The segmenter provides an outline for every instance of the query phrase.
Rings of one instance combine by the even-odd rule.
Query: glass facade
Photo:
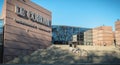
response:
[[[70,26],[54,25],[52,25],[52,43],[57,44],[68,44],[69,41],[72,41],[72,36],[77,34],[77,35],[81,36],[77,39],[82,43],[84,42],[84,32],[87,30],[89,30],[89,28],[76,27]]]
[[[3,49],[3,20],[0,20],[0,63],[2,63],[3,51],[2,53]]]

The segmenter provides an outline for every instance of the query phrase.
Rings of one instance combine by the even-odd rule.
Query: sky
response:
[[[117,19],[120,19],[120,0],[32,0],[32,1],[45,8],[51,11],[52,13],[52,25],[65,25],[74,26],[83,27],[92,28],[104,25],[107,26],[112,26],[114,28],[115,21],[117,21]]]
[[[2,13],[2,9],[4,1],[5,0],[0,0],[0,16]]]
[[[45,8],[46,9],[47,9],[52,12],[52,25],[63,25],[74,26],[81,27],[92,28],[104,25],[107,26],[112,26],[114,30],[115,21],[117,21],[117,19],[120,19],[120,0],[30,0],[33,2]],[[1,8],[1,4],[3,0],[0,0],[0,10]]]

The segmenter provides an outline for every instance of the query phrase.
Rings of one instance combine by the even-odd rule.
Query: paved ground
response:
[[[100,65],[104,64],[106,65],[106,63],[109,64],[116,64],[120,63],[120,51],[113,46],[106,47],[102,46],[104,47],[96,46],[97,47],[89,46],[77,46],[80,47],[82,49],[83,49],[87,50],[88,54],[88,56],[79,56],[70,52],[69,53],[69,49],[68,45],[56,45],[52,46],[47,49],[40,49],[36,51],[30,55],[26,56],[22,56],[18,58],[16,58],[13,60],[7,63],[10,64],[12,63],[17,64],[22,64],[20,63],[25,64],[65,64],[63,65],[68,64],[66,65],[71,64],[77,64],[75,65],[79,64],[83,65],[84,64],[91,65],[91,63],[93,63],[92,65],[102,64]]]

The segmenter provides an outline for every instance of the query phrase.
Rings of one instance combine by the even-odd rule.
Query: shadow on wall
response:
[[[52,46],[46,49],[47,50],[43,49],[40,49],[36,51],[30,55],[24,56],[24,57],[22,56],[18,58],[16,58],[13,60],[7,63],[10,64],[65,64],[63,65],[68,64],[66,65],[73,64],[78,64],[82,63],[82,64],[86,63],[84,64],[89,63],[99,63],[97,64],[102,63],[110,63],[108,64],[112,63],[116,64],[120,63],[120,59],[119,55],[120,57],[120,51],[119,53],[114,51],[113,52],[101,51],[103,52],[97,51],[91,51],[87,52],[90,54],[87,56],[83,57],[77,56],[69,52],[67,51],[69,50],[63,50],[57,47],[52,47]],[[99,53],[101,54],[98,54]]]
[[[43,48],[47,48],[50,44],[50,41],[46,41],[47,39],[48,38],[44,37],[44,34],[41,39],[40,33],[38,33],[34,31],[26,31],[25,29],[21,29],[14,27],[10,26],[6,27],[10,29],[8,30],[14,30],[12,31],[6,32],[5,35],[6,33],[6,38],[7,38],[4,45],[5,46],[4,51],[5,57],[4,55],[5,61],[3,62],[8,62],[9,61],[14,59],[12,58],[18,57],[22,55],[29,55],[35,51],[42,48],[43,50]]]

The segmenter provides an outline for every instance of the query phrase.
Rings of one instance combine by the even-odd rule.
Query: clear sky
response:
[[[0,0],[0,16],[2,13],[2,9],[4,0]]]
[[[120,0],[30,0],[45,8],[51,11],[52,13],[52,25],[65,25],[76,26],[83,27],[92,28],[103,25],[110,26],[114,27],[114,24],[117,19],[120,19]],[[1,8],[1,4],[3,1],[4,0],[0,0],[0,10]]]
[[[83,27],[92,28],[103,25],[110,26],[114,27],[114,24],[117,19],[120,19],[120,0],[31,0],[34,2],[51,11],[52,13],[52,25],[63,25],[78,26]]]

